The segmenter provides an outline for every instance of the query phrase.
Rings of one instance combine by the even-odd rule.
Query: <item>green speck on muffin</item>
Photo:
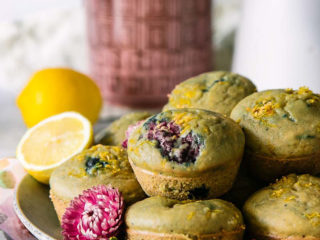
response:
[[[314,135],[306,134],[302,134],[304,135],[298,135],[297,138],[298,139],[300,140],[313,139],[317,137]]]

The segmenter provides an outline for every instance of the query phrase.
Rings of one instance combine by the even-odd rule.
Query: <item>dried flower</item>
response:
[[[72,200],[62,218],[63,235],[65,240],[92,240],[97,239],[102,240],[106,240],[117,235],[119,228],[123,221],[124,207],[123,198],[117,189],[115,189],[110,186],[99,185],[90,189],[86,190],[80,195]]]

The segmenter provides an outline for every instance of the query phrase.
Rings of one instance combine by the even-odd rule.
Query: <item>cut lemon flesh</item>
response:
[[[75,112],[66,112],[48,118],[42,121],[26,132],[19,144],[17,150],[17,157],[27,172],[40,182],[48,184],[49,179],[51,174],[54,169],[73,156],[91,145],[93,137],[93,133],[92,126],[89,120],[84,117],[80,114]]]

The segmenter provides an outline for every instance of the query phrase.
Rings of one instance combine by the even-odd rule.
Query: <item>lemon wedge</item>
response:
[[[93,140],[93,131],[92,126],[89,120],[78,113],[74,112],[66,112],[47,118],[28,130],[24,135],[18,145],[17,150],[17,158],[28,173],[40,182],[48,184],[50,176],[53,170],[70,158],[90,146]]]

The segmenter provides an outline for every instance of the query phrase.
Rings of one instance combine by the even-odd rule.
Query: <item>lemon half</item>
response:
[[[78,113],[74,112],[65,112],[60,114],[47,118],[28,130],[24,135],[18,145],[17,150],[17,158],[29,174],[42,183],[48,184],[50,176],[53,170],[70,158],[87,148],[92,144],[93,138],[93,131],[92,126],[89,120]]]

